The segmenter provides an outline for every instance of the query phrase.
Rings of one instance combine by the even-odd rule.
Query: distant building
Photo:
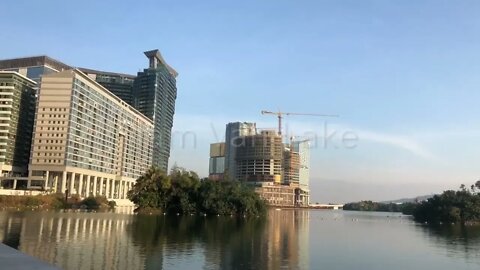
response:
[[[292,148],[290,144],[286,144],[284,149],[283,162],[283,183],[285,184],[294,185],[298,187],[299,185],[300,160],[300,156],[298,152],[293,149]]]
[[[233,122],[226,125],[225,158],[221,157],[225,164],[223,171],[217,156],[219,144],[212,144],[210,156],[210,179],[218,180],[224,171],[224,179],[239,181],[254,185],[257,193],[266,200],[270,205],[290,207],[304,207],[309,205],[309,162],[310,156],[308,140],[300,141],[292,141],[285,145],[276,130],[264,130],[258,133],[255,123],[239,122]]]
[[[28,186],[34,188],[43,188],[57,192],[64,192],[68,189],[68,194],[77,194],[81,197],[101,195],[105,196],[109,199],[126,199],[126,193],[140,176],[151,166],[153,134],[153,122],[135,109],[79,70],[69,70],[43,76],[39,93],[35,124],[32,152],[29,168],[29,175]]]
[[[210,149],[209,172],[209,179],[211,180],[220,181],[224,180],[225,164],[225,143],[214,143],[210,145]]]
[[[26,176],[27,172],[27,166],[29,161],[35,112],[35,105],[36,101],[35,94],[36,83],[32,80],[16,72],[10,71],[0,71],[0,164],[1,176]]]
[[[130,105],[134,107],[133,90],[133,84],[135,77],[134,75],[123,74],[119,73],[108,72],[95,70],[83,68],[78,69],[83,72],[114,94]]]
[[[235,160],[236,162],[236,179],[246,182],[255,183],[270,182],[276,184],[281,184],[282,180],[283,147],[282,138],[275,130],[264,131],[259,134],[246,136],[243,137],[244,143],[238,146],[236,150]]]
[[[238,146],[244,145],[244,136],[249,136],[256,135],[256,123],[240,122],[233,122],[226,125],[225,142],[225,176],[226,180],[237,180],[237,174],[236,176],[237,167],[236,156]]]
[[[268,205],[281,207],[283,206],[292,207],[296,206],[296,188],[292,186],[286,185],[260,185],[262,186],[255,187],[255,191],[264,199],[266,200]]]
[[[152,164],[165,171],[168,171],[168,162],[170,154],[171,134],[175,109],[175,102],[177,95],[176,78],[178,74],[175,70],[166,63],[158,50],[146,51],[145,53],[149,60],[149,67],[138,73],[134,81],[133,89],[134,97],[134,107],[149,118],[153,120],[154,124],[153,156]]]
[[[293,141],[291,145],[292,145],[292,149],[299,154],[299,185],[302,189],[309,190],[309,180],[310,176],[309,172],[310,164],[310,144],[309,140],[303,140],[301,141]]]

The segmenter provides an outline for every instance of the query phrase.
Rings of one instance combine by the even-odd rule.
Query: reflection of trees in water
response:
[[[308,211],[287,211],[270,211],[268,217],[239,218],[235,217],[162,216],[136,216],[107,213],[40,213],[36,212],[14,213],[0,213],[0,241],[17,248],[26,253],[66,269],[95,269],[99,268],[110,269],[160,269],[167,266],[164,258],[168,257],[181,263],[196,258],[192,254],[204,254],[205,263],[199,262],[194,268],[217,269],[278,269],[283,268],[298,269],[302,259],[308,263],[308,258],[300,258],[299,249],[308,245],[308,231],[304,230],[308,222]],[[299,233],[304,241],[300,242]]]
[[[474,259],[480,257],[480,226],[467,226],[456,224],[458,225],[438,225],[422,226],[422,231],[428,235],[431,240],[435,241],[435,244],[446,248],[448,252],[452,252],[464,254],[465,258],[470,258]]]
[[[197,244],[201,243],[203,247],[207,262],[213,259],[212,265],[224,264],[231,265],[258,264],[252,260],[262,257],[254,255],[261,252],[260,248],[261,236],[265,223],[265,218],[253,218],[203,217],[141,216],[137,216],[134,221],[127,230],[132,237],[135,244],[142,248],[146,256],[146,264],[147,268],[157,268],[162,266],[162,262],[163,252],[174,253],[188,253],[195,249]],[[225,259],[231,260],[225,263]],[[230,267],[220,267],[224,269]]]
[[[298,223],[309,222],[302,217],[298,217],[298,211],[271,211],[268,217],[248,218],[225,217],[155,216],[136,216],[133,223],[127,229],[135,245],[139,246],[146,255],[146,269],[157,269],[163,265],[162,256],[176,254],[187,254],[202,245],[208,268],[215,266],[222,269],[278,269],[282,267],[298,268]]]

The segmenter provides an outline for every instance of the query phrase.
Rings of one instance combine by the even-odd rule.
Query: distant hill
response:
[[[425,195],[421,196],[418,196],[414,198],[404,198],[396,200],[386,201],[381,202],[383,203],[404,203],[408,202],[423,201],[428,199],[434,196],[435,195]]]

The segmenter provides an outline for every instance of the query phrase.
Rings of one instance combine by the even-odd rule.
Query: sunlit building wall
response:
[[[57,192],[65,192],[69,194],[77,194],[81,197],[93,195],[103,195],[110,199],[126,199],[126,193],[140,176],[151,166],[153,133],[153,122],[149,119],[79,70],[69,70],[61,72],[43,76],[39,93],[35,122],[33,144],[29,172],[29,187],[40,187]]]
[[[309,186],[310,170],[309,171],[310,165],[310,144],[308,140],[305,140],[301,141],[294,141],[292,142],[293,150],[297,152],[299,155],[300,166],[299,169],[299,181],[300,187],[304,189],[309,190]]]
[[[299,180],[300,160],[299,153],[295,151],[292,148],[290,144],[286,144],[285,146],[283,158],[283,184],[285,184],[299,186]]]
[[[299,188],[296,193],[296,201],[298,205],[304,206],[308,206],[310,201],[310,194],[309,181],[310,173],[309,175],[310,161],[310,144],[308,140],[304,140],[302,141],[293,141],[291,145],[293,150],[299,154]]]

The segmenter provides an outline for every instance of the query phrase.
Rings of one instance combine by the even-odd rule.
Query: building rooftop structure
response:
[[[118,73],[98,70],[86,68],[79,68],[81,67],[77,68],[77,69],[87,74],[95,74],[109,76],[114,76],[123,77],[131,79],[135,79],[137,77],[134,75],[122,73]]]
[[[152,68],[157,68],[159,63],[163,64],[166,67],[170,74],[176,78],[178,76],[178,72],[170,66],[169,66],[161,55],[159,50],[157,49],[153,50],[152,50],[144,52],[144,53],[149,59],[149,67]]]
[[[48,56],[43,55],[41,56],[35,56],[19,58],[0,60],[0,69],[4,70],[9,69],[21,67],[40,66],[47,65],[58,71],[68,70],[73,68],[72,67]]]

